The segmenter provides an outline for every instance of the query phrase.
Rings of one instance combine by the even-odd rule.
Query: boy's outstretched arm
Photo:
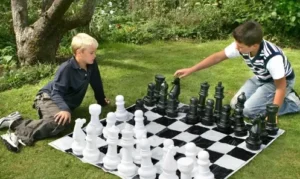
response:
[[[286,89],[286,77],[283,77],[283,78],[275,80],[274,81],[275,87],[276,87],[274,99],[273,104],[275,104],[279,105],[279,107],[282,105],[285,97]]]
[[[228,58],[226,55],[224,50],[217,52],[213,54],[201,61],[197,64],[189,68],[180,69],[175,72],[174,75],[175,76],[181,78],[185,77],[189,75],[194,72],[207,68],[216,64]]]

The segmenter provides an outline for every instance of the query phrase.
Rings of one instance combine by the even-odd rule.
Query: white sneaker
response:
[[[0,129],[7,127],[11,127],[10,126],[13,121],[21,119],[21,114],[17,111],[13,113],[12,113],[7,116],[0,119]]]
[[[25,146],[25,144],[13,133],[7,132],[9,133],[1,135],[1,138],[9,151],[15,152],[19,152],[19,143]]]
[[[293,91],[292,92],[288,94],[286,98],[292,101],[298,106],[300,107],[300,99],[298,95]]]

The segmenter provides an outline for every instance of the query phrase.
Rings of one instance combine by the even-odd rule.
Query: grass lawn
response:
[[[224,41],[214,41],[200,44],[192,42],[158,42],[146,45],[140,46],[129,44],[102,44],[98,53],[98,59],[107,97],[111,99],[112,105],[104,108],[100,118],[105,117],[108,112],[115,110],[114,99],[116,95],[120,94],[124,95],[126,102],[126,106],[133,104],[138,98],[142,98],[146,94],[147,88],[147,84],[154,81],[154,76],[159,73],[165,75],[166,79],[169,84],[173,79],[173,74],[177,69],[190,66],[214,52],[221,50],[229,44],[231,40]],[[92,165],[82,163],[81,161],[70,155],[61,152],[49,146],[48,143],[72,131],[72,129],[70,129],[58,137],[36,142],[34,147],[26,147],[22,148],[20,153],[16,154],[7,151],[4,145],[0,142],[0,178],[7,179],[41,179],[76,178],[80,179],[87,178],[116,179],[119,177],[103,172]],[[279,127],[287,131],[272,144],[272,145],[262,152],[253,160],[231,177],[235,179],[252,178],[300,178],[300,144],[299,140],[300,132],[300,114],[294,114],[280,117]],[[191,75],[181,81],[181,89],[180,102],[189,103],[190,97],[198,95],[200,83],[206,81],[211,85],[208,97],[213,98],[215,85],[221,80],[225,88],[225,93],[224,104],[229,103],[230,99],[239,88],[252,74],[241,58],[226,61],[216,66]],[[0,93],[0,116],[5,116],[12,112],[17,110],[21,112],[25,118],[36,119],[37,115],[36,111],[31,108],[34,97],[38,90],[51,79],[43,79],[40,83],[33,85],[26,85],[21,88],[9,90]],[[72,114],[73,124],[76,118],[85,118],[89,120],[88,105],[95,102],[93,92],[90,88],[81,106]],[[300,50],[290,49],[284,49],[292,64],[296,74],[300,74],[300,61],[299,63]],[[297,78],[297,84],[295,88],[300,93],[300,82]],[[6,130],[1,130],[0,134],[6,133]]]

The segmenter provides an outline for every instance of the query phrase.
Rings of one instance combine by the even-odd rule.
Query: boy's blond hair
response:
[[[79,33],[72,38],[71,46],[73,54],[77,53],[76,52],[76,50],[81,49],[85,49],[91,46],[95,47],[96,48],[98,47],[98,43],[96,39],[85,33]]]

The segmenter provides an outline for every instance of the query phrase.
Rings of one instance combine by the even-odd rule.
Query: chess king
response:
[[[109,102],[104,93],[102,82],[96,59],[96,51],[98,47],[98,42],[92,37],[84,33],[79,33],[73,37],[71,45],[73,57],[61,64],[55,75],[54,80],[50,82],[38,92],[34,102],[34,107],[38,112],[40,120],[23,120],[20,114],[16,112],[0,119],[0,129],[6,127],[15,132],[10,132],[1,136],[1,137],[8,149],[15,152],[19,152],[19,143],[26,145],[32,145],[34,141],[54,136],[58,134],[68,127],[71,121],[71,112],[80,105],[90,84],[95,93],[95,97],[98,103],[103,106],[107,105]]]
[[[293,89],[295,82],[295,76],[294,71],[284,52],[279,47],[268,41],[263,39],[263,32],[260,24],[254,21],[247,21],[236,28],[233,32],[234,41],[224,49],[209,56],[192,67],[180,69],[175,72],[174,75],[180,78],[186,77],[194,72],[202,70],[217,64],[227,59],[233,58],[241,56],[249,67],[253,72],[254,76],[245,82],[245,83],[234,96],[231,101],[231,107],[234,108],[237,101],[237,97],[243,92],[245,93],[246,99],[243,111],[244,116],[250,118],[254,118],[256,114],[266,113],[266,106],[272,103],[280,107],[278,114],[279,115],[298,112],[300,111],[300,101],[299,97]]]

